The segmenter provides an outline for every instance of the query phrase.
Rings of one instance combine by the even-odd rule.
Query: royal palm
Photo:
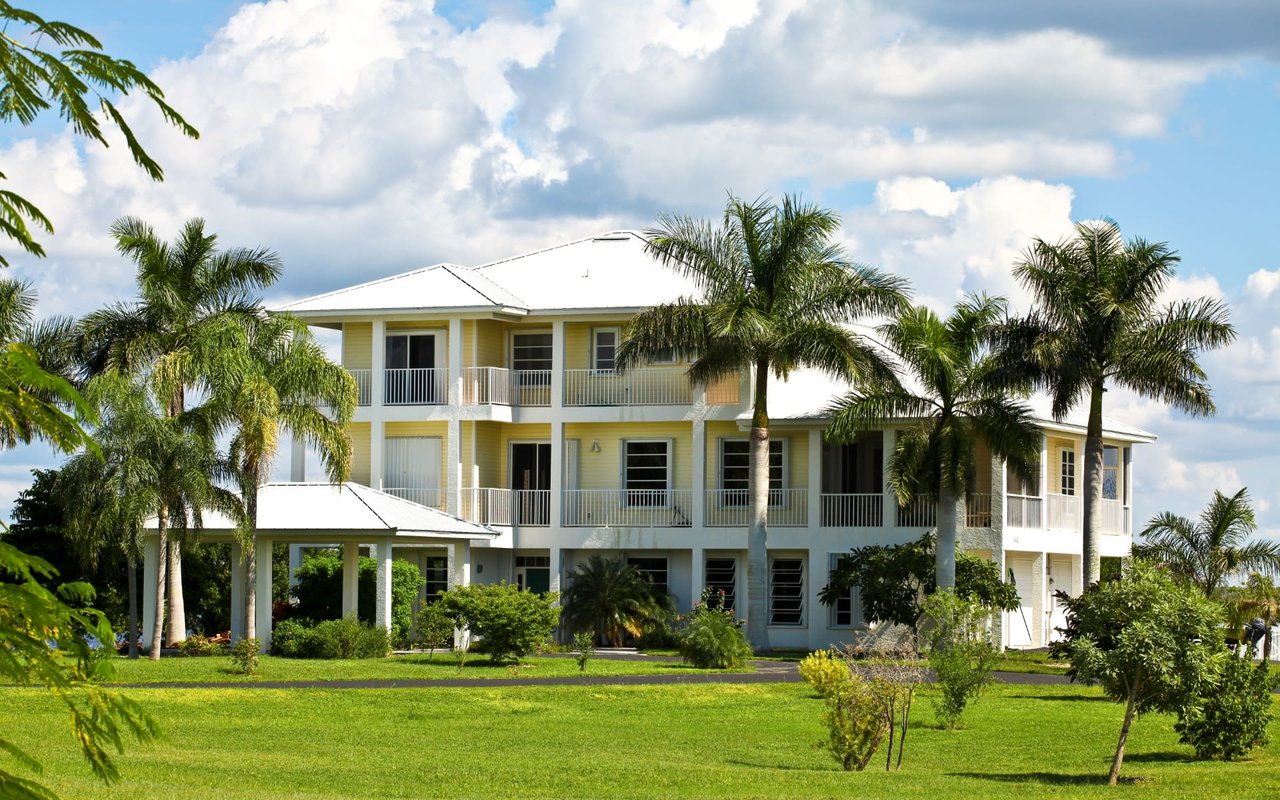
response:
[[[656,228],[647,232],[647,252],[691,281],[698,294],[644,310],[628,322],[618,354],[619,369],[633,368],[674,351],[693,359],[687,377],[703,384],[748,373],[754,380],[749,459],[750,524],[747,545],[747,636],[757,650],[768,649],[766,588],[769,427],[768,394],[770,376],[782,378],[798,367],[817,368],[839,378],[856,381],[888,370],[876,351],[843,325],[864,315],[894,313],[904,301],[902,282],[869,268],[851,264],[831,239],[840,226],[837,215],[787,196],[779,206],[763,198],[750,203],[730,196],[720,226],[685,216],[663,215]]]

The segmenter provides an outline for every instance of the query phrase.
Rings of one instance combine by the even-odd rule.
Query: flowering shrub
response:
[[[848,684],[851,678],[851,671],[842,657],[827,650],[813,652],[799,663],[799,672],[802,678],[811,685],[825,698],[831,696]]]

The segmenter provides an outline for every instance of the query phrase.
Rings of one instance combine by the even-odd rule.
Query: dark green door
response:
[[[531,592],[542,593],[548,592],[550,587],[549,572],[549,568],[531,568],[525,568],[525,588]]]

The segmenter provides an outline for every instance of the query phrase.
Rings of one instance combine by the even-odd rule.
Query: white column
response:
[[[469,540],[460,540],[451,544],[449,548],[449,588],[469,586],[471,582],[471,549]]]
[[[1032,598],[1031,621],[1032,645],[1036,647],[1044,646],[1047,642],[1045,634],[1047,626],[1046,612],[1046,599],[1047,577],[1046,572],[1047,554],[1041,552],[1036,554],[1032,564],[1032,581],[1031,594]]]
[[[342,613],[344,617],[357,617],[358,607],[359,550],[359,544],[355,542],[347,542],[342,545],[343,557],[342,587]]]
[[[807,499],[807,523],[809,528],[814,529],[822,528],[822,499],[821,495],[822,481],[822,429],[813,429],[809,431],[807,464],[808,468]]]
[[[564,423],[557,417],[551,424],[551,435],[550,454],[551,452],[549,519],[552,529],[557,530],[561,528],[563,520],[562,512],[563,502],[564,472]]]
[[[256,613],[256,633],[261,643],[260,651],[264,653],[270,648],[272,625],[272,540],[259,536],[255,544],[256,580],[255,593]]]
[[[375,625],[382,627],[389,632],[391,628],[391,610],[392,540],[388,538],[377,543],[375,547],[376,574],[375,589]]]
[[[303,558],[303,549],[304,545],[298,544],[289,544],[289,551],[288,574],[288,585],[291,589],[297,585],[296,573],[297,569],[301,566]]]
[[[690,598],[688,604],[690,608],[702,599],[702,595],[705,588],[705,558],[704,549],[695,545],[690,552],[691,563],[690,574]]]
[[[692,490],[693,494],[691,508],[693,529],[697,530],[704,529],[707,523],[706,512],[707,482],[706,455],[707,451],[705,421],[701,416],[694,418],[692,425]],[[699,600],[701,589],[695,592],[693,602]]]
[[[375,408],[381,407],[384,401],[385,379],[385,322],[376,319],[372,324],[371,395],[371,406]]]
[[[1047,435],[1042,434],[1040,450],[1038,484],[1039,482],[1039,495],[1042,506],[1042,527],[1048,527],[1048,469],[1049,449]]]
[[[141,650],[145,652],[150,647],[152,631],[154,630],[157,590],[157,572],[159,557],[159,541],[158,536],[149,536],[145,539],[143,558],[142,626],[140,631],[141,643]]]
[[[563,572],[563,554],[561,549],[557,547],[550,547],[549,552],[550,580],[549,590],[555,592],[561,592],[561,576]]]
[[[809,634],[809,647],[818,647],[821,643],[819,637],[827,628],[827,608],[820,602],[819,593],[828,581],[830,560],[825,548],[810,548],[805,578],[805,624]]]
[[[883,483],[882,488],[882,528],[889,529],[897,527],[896,515],[898,508],[897,498],[890,489],[888,484],[892,457],[896,444],[896,429],[886,429],[883,433],[883,448],[882,467]]]
[[[369,475],[370,487],[377,490],[381,490],[383,485],[383,476],[384,458],[383,453],[385,437],[383,420],[375,418],[370,421],[370,454]]]
[[[455,417],[451,417],[447,422],[447,433],[445,466],[446,472],[446,496],[445,509],[448,513],[462,517],[461,494],[462,477],[461,425],[459,420]]]
[[[231,604],[231,643],[237,642],[244,636],[246,623],[246,580],[243,549],[237,540],[230,544],[231,574],[230,600]]]
[[[448,337],[448,396],[450,405],[457,406],[462,404],[463,346],[462,320],[456,317],[449,320]]]
[[[564,371],[566,362],[564,324],[563,320],[554,320],[552,324],[553,343],[550,394],[550,404],[553,409],[563,408],[564,388]]]

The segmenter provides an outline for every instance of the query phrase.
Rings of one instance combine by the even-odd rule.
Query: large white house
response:
[[[425,538],[403,552],[440,581],[511,582],[533,590],[560,590],[575,565],[596,553],[622,554],[653,581],[666,587],[684,611],[709,587],[723,589],[738,609],[746,609],[747,439],[752,395],[749,376],[705,386],[690,385],[681,362],[658,363],[620,375],[614,370],[615,351],[626,319],[643,307],[694,293],[690,285],[644,253],[641,235],[621,230],[472,268],[442,264],[302,300],[283,307],[312,325],[341,331],[342,359],[359,386],[359,406],[349,432],[354,450],[352,481],[477,524],[466,544]],[[770,635],[773,646],[817,648],[846,639],[862,621],[855,597],[830,609],[817,599],[835,559],[857,545],[912,541],[935,524],[930,504],[900,508],[883,484],[895,430],[869,431],[848,445],[823,442],[824,409],[840,388],[822,376],[800,373],[772,388],[768,600]],[[1081,589],[1081,550],[1083,425],[1045,419],[1039,475],[1017,476],[983,451],[977,490],[967,498],[961,542],[971,551],[993,559],[1016,584],[1024,605],[1003,620],[1002,635],[1008,646],[1042,646],[1060,621],[1053,591]],[[1155,437],[1108,421],[1106,428],[1102,555],[1123,556],[1131,546],[1132,447]],[[295,449],[294,480],[303,480],[301,458]]]

